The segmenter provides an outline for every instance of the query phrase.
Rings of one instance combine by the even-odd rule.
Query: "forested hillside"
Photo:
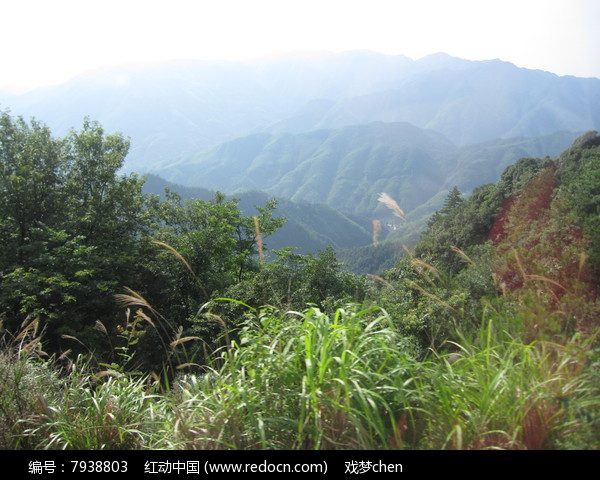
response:
[[[521,157],[556,157],[576,139],[576,133],[561,132],[541,137],[498,140],[468,147],[459,148],[437,133],[404,123],[379,123],[299,134],[258,134],[228,142],[210,151],[158,171],[166,178],[189,185],[202,185],[232,193],[244,203],[248,189],[264,191],[280,200],[280,211],[289,221],[271,240],[276,247],[297,246],[305,254],[333,244],[350,269],[359,273],[375,273],[378,267],[392,264],[403,243],[413,245],[430,215],[442,206],[444,198],[456,184],[466,194],[482,183],[496,182],[505,168]],[[410,223],[396,218],[377,200],[380,192],[387,192],[401,205]],[[371,232],[373,220],[380,221],[379,240],[382,244],[377,267],[372,262]],[[182,192],[187,191],[185,186],[171,186]],[[343,219],[349,216],[352,222]]]
[[[479,186],[467,197],[453,186],[416,244],[379,275],[356,275],[342,269],[332,247],[315,254],[299,254],[292,249],[269,250],[269,239],[285,225],[276,201],[261,202],[249,213],[242,213],[238,202],[217,191],[211,199],[185,199],[170,190],[159,196],[142,193],[144,178],[120,172],[130,143],[119,134],[106,134],[100,124],[89,120],[63,137],[55,137],[44,124],[0,114],[0,314],[3,343],[0,368],[0,448],[123,449],[599,449],[600,393],[598,332],[600,252],[600,136],[594,131],[581,136],[557,158],[523,158],[504,170],[498,182]],[[403,222],[402,203],[389,196],[379,196],[379,206]],[[374,253],[379,247],[376,221],[371,235]]]
[[[289,200],[273,197],[261,191],[254,191],[250,190],[236,193],[227,197],[239,200],[238,205],[243,214],[250,216],[255,212],[255,205],[261,205],[273,200],[277,199],[277,214],[286,219],[284,225],[270,236],[268,240],[269,249],[279,249],[287,247],[295,247],[298,253],[314,253],[332,246],[337,250],[365,245],[371,241],[370,220],[365,217],[350,217],[327,205],[303,202],[293,202]],[[185,200],[198,199],[209,200],[214,197],[215,192],[201,188],[189,187],[169,182],[155,175],[148,174],[142,190],[147,193],[163,196],[166,188],[175,192]]]
[[[495,182],[506,167],[522,157],[557,156],[574,141],[577,135],[569,132],[560,132],[542,137],[497,140],[464,148],[457,147],[440,134],[405,123],[388,123],[378,122],[332,130],[323,130],[298,135],[284,134],[273,135],[258,134],[228,142],[208,152],[157,171],[166,179],[189,186],[208,186],[228,192],[250,190],[261,190],[276,196],[296,201],[325,203],[345,213],[374,215],[384,210],[377,202],[378,193],[384,191],[395,197],[407,214],[428,202],[441,191],[449,191],[455,184],[467,192],[483,183]]]
[[[59,85],[17,94],[0,93],[0,107],[18,117],[43,119],[56,135],[65,136],[87,116],[101,122],[108,131],[122,132],[130,147],[118,173],[155,174],[174,184],[182,197],[187,199],[186,187],[203,188],[202,199],[209,200],[217,189],[238,200],[244,216],[253,216],[253,196],[260,203],[277,198],[279,214],[288,219],[283,228],[276,230],[269,240],[270,248],[298,247],[297,253],[315,253],[332,245],[349,270],[360,273],[377,273],[393,265],[404,244],[413,246],[431,216],[455,185],[468,196],[478,185],[496,182],[505,168],[521,158],[555,158],[585,131],[599,128],[600,79],[578,78],[525,69],[498,60],[470,61],[439,53],[416,60],[366,51],[333,54],[324,53],[247,62],[211,62],[187,61],[119,66],[86,73]],[[397,220],[376,198],[384,191],[402,205],[409,223]],[[379,224],[377,256],[372,250],[372,222]],[[151,177],[145,190],[162,194],[164,188],[150,189]]]

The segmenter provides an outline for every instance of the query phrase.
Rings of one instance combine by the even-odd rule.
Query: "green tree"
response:
[[[461,213],[465,207],[465,203],[458,188],[454,187],[447,197],[442,208],[433,215],[428,222],[427,229],[423,234],[415,247],[415,255],[436,263],[439,267],[443,267],[448,270],[455,271],[461,267],[462,265],[452,250],[452,246],[460,246],[460,237],[465,227]]]
[[[216,294],[252,275],[258,270],[259,262],[257,255],[258,234],[263,240],[282,225],[285,219],[271,217],[277,202],[268,202],[264,207],[257,207],[258,232],[253,217],[241,215],[237,200],[226,200],[223,194],[217,193],[212,201],[194,200],[183,201],[176,193],[167,190],[165,201],[157,205],[158,230],[156,234],[155,258],[149,262],[149,268],[157,280],[150,296],[157,299],[163,314],[177,321],[184,322],[195,315],[201,305],[209,300]]]
[[[578,224],[583,231],[588,243],[587,253],[589,257],[589,263],[596,273],[600,273],[600,136],[597,132],[593,131],[587,133],[575,141],[573,146],[561,155],[559,162],[559,168],[557,172],[558,190],[557,195],[566,200],[570,214],[575,216]]]
[[[42,319],[50,347],[56,349],[63,333],[77,336],[92,346],[96,343],[93,336],[95,322],[99,320],[108,324],[115,322],[117,312],[112,295],[118,292],[123,285],[135,285],[139,276],[136,267],[142,243],[140,239],[149,226],[144,197],[141,192],[142,181],[136,177],[119,175],[129,144],[119,135],[106,136],[98,123],[85,120],[81,131],[60,139],[53,138],[49,129],[33,119],[28,125],[22,118],[14,119],[4,112],[0,118],[0,238],[0,311],[6,315],[8,328],[15,331],[27,316]]]
[[[462,197],[462,194],[456,185],[449,193],[447,197],[444,202],[443,207],[438,211],[442,215],[448,215],[454,212],[464,201]]]
[[[300,310],[308,304],[316,305],[323,311],[331,312],[341,304],[365,300],[367,287],[364,278],[345,271],[342,264],[337,259],[333,247],[329,247],[315,255],[311,254],[302,255],[293,253],[293,247],[274,251],[275,257],[261,268],[257,273],[234,285],[225,292],[228,297],[240,300],[247,304],[257,308],[264,305],[271,305],[283,311]]]
[[[45,227],[60,223],[62,213],[61,208],[65,195],[63,187],[67,164],[64,156],[65,142],[51,137],[50,130],[34,119],[29,126],[22,118],[14,119],[3,111],[0,115],[0,240],[2,247],[0,258],[0,271],[23,264],[36,255],[36,245],[43,239],[37,237]]]
[[[119,134],[105,135],[100,124],[86,119],[80,132],[72,131],[68,138],[68,147],[69,169],[65,179],[65,189],[68,196],[69,222],[69,229],[85,237],[91,243],[108,248],[121,247],[123,241],[132,241],[141,231],[147,231],[147,219],[144,213],[144,198],[141,193],[143,180],[133,174],[127,176],[119,174],[131,143]]]

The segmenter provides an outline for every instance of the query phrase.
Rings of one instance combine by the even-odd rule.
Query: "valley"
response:
[[[471,61],[436,53],[417,60],[363,51],[244,62],[175,62],[116,67],[90,72],[60,85],[18,94],[0,93],[0,446],[4,450],[311,450],[314,456],[335,450],[598,450],[600,411],[598,321],[600,311],[600,79],[564,77],[495,60]]]
[[[523,157],[556,157],[579,135],[600,125],[600,80],[558,76],[551,73],[518,68],[506,62],[464,60],[439,53],[418,60],[363,51],[340,54],[319,54],[252,62],[174,62],[163,64],[126,66],[89,72],[64,84],[17,95],[0,94],[0,107],[8,107],[13,114],[41,118],[58,134],[66,133],[87,117],[100,121],[107,131],[122,131],[131,137],[131,146],[122,171],[157,175],[174,184],[224,192],[235,197],[257,195],[259,191],[285,205],[288,224],[272,241],[272,247],[297,246],[300,252],[314,252],[332,244],[336,249],[368,248],[372,220],[378,219],[394,227],[382,232],[382,239],[411,244],[454,185],[466,196],[478,185],[497,181],[503,169]],[[398,201],[411,221],[410,227],[395,221],[376,199],[384,191]],[[336,217],[337,234],[328,231],[329,221],[306,220]]]

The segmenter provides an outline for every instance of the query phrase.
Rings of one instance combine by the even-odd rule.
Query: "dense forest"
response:
[[[377,271],[378,223],[373,221],[372,274],[358,275],[344,269],[332,247],[313,254],[298,254],[293,248],[269,249],[269,240],[285,223],[275,199],[255,206],[253,214],[243,214],[238,201],[216,191],[212,200],[186,199],[168,189],[161,197],[142,192],[145,177],[120,173],[130,144],[121,134],[106,134],[99,123],[85,119],[82,128],[56,138],[45,124],[0,114],[0,314],[2,342],[0,369],[0,448],[85,449],[600,449],[600,348],[598,344],[600,249],[600,136],[594,131],[582,136],[558,158],[523,158],[506,169],[497,183],[479,186],[467,197],[454,187],[415,244],[399,253],[392,268]],[[394,198],[381,194],[378,201],[402,222],[411,224]]]

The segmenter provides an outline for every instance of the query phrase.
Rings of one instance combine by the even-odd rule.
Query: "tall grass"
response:
[[[39,416],[45,412],[47,402],[56,402],[60,397],[60,378],[49,362],[36,359],[31,356],[21,356],[10,350],[6,350],[0,354],[0,449],[27,448],[32,448],[32,444],[29,439],[24,433],[27,428],[23,420]]]
[[[475,449],[490,448],[531,449],[558,448],[566,437],[590,428],[589,419],[573,417],[574,412],[585,405],[588,415],[597,416],[600,405],[598,386],[590,376],[583,374],[585,366],[583,358],[588,346],[575,340],[565,346],[540,342],[525,344],[501,330],[503,324],[496,317],[482,325],[479,338],[462,339],[459,358],[451,363],[446,356],[438,356],[425,362],[418,369],[419,375],[415,375],[415,393],[418,399],[412,425],[412,441],[415,447],[441,449]],[[579,448],[593,447],[593,445],[579,445]]]
[[[80,371],[75,371],[67,378],[67,384],[59,404],[47,406],[42,418],[29,422],[35,424],[25,431],[27,436],[37,440],[37,448],[93,450],[100,449],[132,449],[152,445],[152,434],[155,428],[147,414],[149,402],[154,398],[146,383],[146,379],[126,377],[121,379],[111,377],[104,381],[100,382]]]
[[[60,382],[57,372],[41,348],[39,321],[27,318],[23,324],[23,328],[17,336],[10,337],[5,333],[0,350],[0,449],[19,448],[28,448],[32,446],[23,433],[26,428],[21,420],[43,413],[46,407],[46,400],[53,401],[59,398],[59,388]]]
[[[600,398],[597,366],[600,360],[593,338],[575,337],[563,345],[541,341],[525,344],[513,333],[511,315],[488,310],[477,333],[457,332],[458,341],[447,346],[452,353],[431,353],[425,361],[412,354],[410,339],[399,336],[385,310],[349,305],[328,316],[316,308],[284,313],[267,308],[251,313],[237,340],[228,340],[210,366],[205,366],[204,373],[180,375],[167,390],[150,376],[115,375],[94,376],[85,361],[75,361],[67,375],[47,374],[51,365],[26,356],[2,370],[5,379],[24,371],[22,378],[11,380],[21,403],[11,416],[7,414],[6,403],[15,393],[2,390],[4,448],[113,449],[484,449],[599,448],[598,421]]]
[[[219,372],[213,372],[200,383],[194,378],[185,380],[180,386],[188,395],[185,404],[188,421],[187,431],[201,432],[193,443],[199,447],[260,448],[378,448],[388,445],[389,439],[394,437],[396,424],[400,413],[397,409],[405,392],[399,386],[407,380],[405,359],[409,356],[406,344],[391,328],[386,313],[376,309],[362,310],[354,306],[328,316],[314,307],[306,311],[281,314],[271,311],[263,311],[243,328],[239,342],[222,352],[223,366]],[[190,390],[195,390],[196,394],[190,396]]]
[[[162,328],[140,310],[121,331],[129,347],[119,347],[121,364],[99,371],[91,369],[92,359],[74,361],[66,372],[59,373],[43,356],[36,322],[31,322],[5,349],[0,367],[0,438],[3,448],[108,449],[496,449],[600,448],[600,351],[595,333],[530,338],[524,329],[534,311],[537,324],[543,319],[544,303],[533,298],[525,308],[502,298],[482,303],[478,328],[473,328],[473,322],[448,322],[449,341],[434,344],[425,359],[415,350],[413,337],[401,335],[402,312],[393,320],[382,308],[348,305],[328,315],[314,306],[300,312],[284,312],[272,308],[250,309],[235,336],[230,336],[225,322],[210,311],[210,301],[204,313],[222,325],[222,347],[194,374],[171,376],[180,369],[170,361],[165,366],[173,382],[161,382],[157,375],[142,375],[127,369],[139,325]],[[436,285],[448,283],[440,271],[418,259],[412,259],[412,266],[422,279],[405,283],[420,293],[424,302],[448,312],[449,319],[457,310],[436,294]],[[162,324],[164,338],[171,336],[167,350],[176,359],[176,349],[195,339]],[[148,308],[154,319],[160,317],[142,297],[134,293],[119,297],[124,306]],[[522,270],[523,278],[549,288],[556,286]],[[459,250],[469,267],[477,263]],[[232,299],[218,299],[244,305]]]

